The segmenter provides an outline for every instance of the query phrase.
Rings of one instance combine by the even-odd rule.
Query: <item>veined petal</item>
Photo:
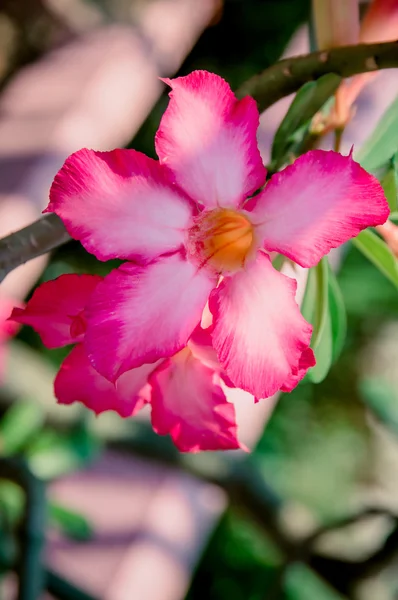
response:
[[[140,410],[146,402],[144,395],[140,393],[147,383],[148,375],[152,372],[156,365],[146,365],[123,374],[115,385],[102,376],[94,369],[89,360],[83,344],[78,344],[64,360],[54,382],[54,392],[59,403],[69,405],[76,401],[83,403],[86,407],[94,411],[97,415],[108,410],[116,411],[121,417],[130,417]]]
[[[203,270],[198,271],[195,265],[185,260],[179,253],[144,267],[128,263],[110,273],[97,288],[86,311],[88,327],[85,339],[91,360],[95,368],[111,381],[115,381],[122,373],[132,368],[170,356],[184,347],[190,335],[200,320],[202,312],[215,281]]]
[[[250,217],[255,227],[256,234],[268,251],[277,251],[304,267],[312,267],[333,248],[358,235],[361,230],[384,223],[388,217],[389,209],[380,183],[349,156],[344,156],[333,151],[313,150],[298,158],[295,163],[273,176],[265,188],[258,196]]]
[[[202,450],[235,449],[239,448],[240,444],[237,438],[237,430],[234,406],[227,401],[214,371],[204,365],[199,359],[195,358],[189,348],[185,348],[175,356],[165,361],[150,377],[150,383],[152,387],[152,424],[155,431],[160,435],[170,434],[175,444],[180,451],[189,452],[196,452]]]
[[[285,382],[281,388],[281,391],[285,392],[289,392],[293,390],[297,385],[305,376],[309,368],[315,366],[316,362],[314,353],[311,348],[306,348],[303,352],[300,358],[298,366],[296,369],[294,369],[289,377]]]
[[[184,242],[186,229],[192,215],[192,207],[189,201],[170,181],[170,175],[159,163],[136,151],[119,149],[108,152],[99,152],[83,149],[70,156],[56,176],[50,191],[50,202],[45,212],[55,212],[63,221],[70,235],[81,242],[83,246],[101,260],[116,258],[134,259],[146,261],[176,249]]]
[[[84,323],[78,326],[81,320],[80,316],[96,287],[102,278],[96,275],[66,274],[42,284],[35,291],[33,295],[24,308],[14,308],[10,319],[26,325],[30,325],[41,337],[43,344],[49,348],[54,348],[81,341],[84,336]]]
[[[272,267],[269,257],[259,252],[257,259],[245,269],[229,277],[225,277],[217,289],[213,291],[210,300],[210,308],[214,316],[213,344],[217,352],[220,362],[234,385],[251,393],[257,398],[269,397],[279,390],[290,377],[293,371],[297,371],[302,354],[309,346],[312,328],[303,318],[295,301],[296,281],[278,272]]]
[[[208,208],[223,207],[237,207],[242,200],[264,184],[266,172],[257,145],[256,134],[259,123],[259,113],[255,102],[250,96],[238,101],[225,80],[214,74],[203,71],[195,71],[189,75],[172,80],[163,79],[172,88],[169,105],[163,116],[155,140],[156,150],[161,162],[170,168],[178,185],[199,204]]]

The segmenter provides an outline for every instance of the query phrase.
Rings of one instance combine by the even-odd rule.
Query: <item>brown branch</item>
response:
[[[326,51],[319,51],[303,56],[289,58],[279,62],[257,75],[251,78],[240,87],[237,93],[239,97],[249,95],[255,98],[261,112],[282,98],[298,90],[304,83],[314,80],[328,73],[334,73],[344,78],[350,77],[357,74],[398,67],[398,41],[385,43],[367,44],[341,47]]]
[[[64,226],[60,218],[54,214],[48,214],[30,225],[16,232],[11,234],[0,240],[0,282],[4,279],[9,272],[28,261],[46,253],[62,245],[71,239]]]

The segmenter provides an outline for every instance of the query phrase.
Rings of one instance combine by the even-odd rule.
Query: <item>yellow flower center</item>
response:
[[[252,225],[245,215],[230,209],[217,209],[201,214],[191,230],[189,244],[193,252],[203,264],[208,264],[218,271],[235,271],[242,267],[253,246],[254,238]]]

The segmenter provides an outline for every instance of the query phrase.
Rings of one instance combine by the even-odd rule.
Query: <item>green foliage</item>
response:
[[[20,401],[11,406],[0,421],[0,451],[3,456],[8,456],[23,451],[32,437],[40,431],[44,420],[44,412],[35,402],[29,401]]]
[[[387,164],[390,159],[398,152],[398,97],[389,107],[379,121],[370,137],[355,155],[355,159],[368,171],[374,171]]]
[[[322,381],[326,376],[334,360],[338,357],[344,343],[346,331],[346,323],[345,308],[338,283],[331,269],[326,257],[319,262],[317,266],[309,270],[305,293],[302,305],[302,314],[313,326],[313,332],[311,344],[316,357],[316,365],[309,372],[307,377],[316,384]]]
[[[50,522],[55,526],[60,529],[62,533],[68,537],[81,541],[89,540],[93,534],[93,529],[89,522],[85,517],[78,513],[57,503],[53,502],[49,506],[49,512]]]
[[[386,243],[372,231],[368,229],[361,232],[352,242],[394,285],[398,288],[398,262],[397,260]]]
[[[389,166],[386,173],[381,181],[382,186],[388,202],[391,212],[393,213],[398,210],[398,153],[392,157]]]
[[[321,77],[316,81],[305,83],[297,93],[292,102],[274,137],[271,153],[271,170],[277,170],[287,162],[289,155],[298,155],[308,133],[313,116],[321,109],[336,90],[341,81],[340,77],[331,73]]]

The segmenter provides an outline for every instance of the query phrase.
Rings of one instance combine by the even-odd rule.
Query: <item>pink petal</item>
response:
[[[81,242],[86,249],[102,261],[114,258],[151,259],[176,249],[184,242],[186,228],[190,220],[192,209],[189,201],[172,185],[167,171],[157,162],[133,150],[114,150],[110,152],[99,152],[83,149],[70,156],[56,176],[50,192],[50,203],[45,212],[55,212],[63,221],[70,235]]]
[[[125,371],[173,354],[185,346],[190,335],[200,320],[203,308],[215,283],[204,270],[198,271],[196,266],[184,259],[179,253],[144,267],[128,263],[110,273],[98,287],[87,309],[88,328],[86,338],[90,359],[97,370],[113,382]]]
[[[161,435],[170,434],[175,444],[180,451],[189,452],[196,452],[202,450],[235,449],[239,448],[240,444],[237,438],[237,430],[234,406],[227,401],[213,370],[204,365],[186,348],[172,358],[166,361],[151,375],[150,382],[152,389],[152,424],[155,431]]]
[[[153,369],[155,365],[147,365],[123,374],[117,382],[116,386],[103,377],[94,369],[89,361],[83,344],[78,344],[71,352],[63,362],[54,382],[55,395],[59,403],[69,405],[76,401],[82,402],[88,408],[99,414],[108,410],[116,411],[121,417],[130,417],[140,410],[145,403],[145,399],[140,393],[141,389],[146,385],[148,376]]]
[[[14,308],[10,318],[15,321],[31,326],[40,336],[44,345],[50,348],[54,348],[81,341],[84,334],[84,325],[81,314],[94,290],[102,278],[96,275],[66,274],[44,283],[37,288],[32,297],[27,303],[25,308]]]
[[[267,250],[280,252],[304,267],[312,267],[328,252],[356,235],[368,226],[375,226],[385,222],[390,212],[381,186],[374,176],[369,174],[349,156],[343,156],[333,151],[313,150],[298,158],[295,163],[273,176],[263,191],[259,194],[251,215],[251,221],[258,224],[256,229],[258,238],[264,241],[264,246]]]
[[[14,300],[9,297],[4,296],[0,296],[0,341],[6,340],[10,337],[14,336],[17,332],[19,330],[20,326],[15,320],[11,318],[11,314],[16,307],[20,310],[23,306],[18,300]]]
[[[299,361],[298,368],[293,370],[289,378],[285,382],[281,388],[281,391],[285,392],[289,392],[293,390],[297,385],[305,376],[309,368],[313,367],[316,363],[315,356],[311,348],[306,348],[302,354]]]
[[[278,272],[272,267],[269,257],[259,252],[257,259],[244,270],[225,278],[210,297],[210,308],[214,316],[213,344],[218,354],[219,360],[234,385],[251,393],[257,398],[269,397],[276,392],[290,379],[292,372],[298,370],[300,358],[310,343],[312,328],[303,318],[295,301],[296,281]]]
[[[236,207],[245,198],[264,184],[266,172],[257,147],[256,134],[259,123],[259,116],[256,104],[252,98],[248,97],[238,101],[232,92],[229,85],[219,76],[205,71],[196,71],[185,77],[163,80],[172,88],[169,105],[161,121],[155,140],[156,150],[161,162],[169,167],[174,174],[176,182],[198,203],[209,208],[220,206],[227,207]]]

